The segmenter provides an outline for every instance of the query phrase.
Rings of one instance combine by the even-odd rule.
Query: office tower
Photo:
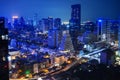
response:
[[[53,28],[54,21],[52,17],[48,17],[48,30],[50,29],[54,29]]]
[[[48,23],[48,19],[44,18],[41,20],[42,30],[44,32],[48,31],[49,28]]]
[[[80,17],[81,13],[81,8],[80,4],[76,4],[71,6],[72,9],[70,23],[69,21],[70,27],[69,28],[70,34],[74,48],[75,51],[77,51],[79,46],[77,45],[78,43],[77,38],[80,32],[81,16]]]
[[[81,8],[80,4],[76,4],[71,6],[72,10],[71,15],[71,20],[73,20],[73,26],[78,26],[76,27],[80,28],[81,16],[80,17],[81,13]]]
[[[49,29],[48,34],[48,46],[51,48],[58,48],[61,41],[62,35],[62,34],[61,30],[57,29]]]
[[[43,32],[45,32],[49,30],[49,29],[53,29],[53,25],[54,23],[53,18],[49,17],[47,18],[43,18],[40,23],[39,25],[41,25],[41,28]]]
[[[59,18],[55,18],[54,21],[54,28],[61,29],[61,19]]]
[[[111,25],[111,20],[104,20],[106,19],[103,20],[101,19],[97,21],[98,29],[97,27],[98,39],[99,40],[110,42],[110,37],[111,27],[110,29]]]
[[[0,79],[3,80],[9,80],[9,75],[8,72],[9,74],[8,65],[8,31],[5,27],[5,18],[4,17],[0,17]]]
[[[60,43],[59,48],[59,50],[68,51],[74,52],[74,48],[72,42],[71,37],[68,30],[66,31],[64,31],[63,36]]]

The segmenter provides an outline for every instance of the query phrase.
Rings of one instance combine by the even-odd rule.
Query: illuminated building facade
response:
[[[79,50],[78,49],[78,44],[77,46],[78,42],[77,38],[80,32],[81,16],[80,17],[81,13],[81,8],[80,4],[76,4],[71,6],[72,9],[70,23],[70,27],[69,28],[70,34],[74,48],[75,51]]]

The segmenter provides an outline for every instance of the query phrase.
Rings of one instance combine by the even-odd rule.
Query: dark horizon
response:
[[[69,21],[69,20],[71,17],[71,5],[76,4],[81,4],[81,20],[84,21],[89,20],[94,21],[98,19],[99,18],[117,19],[120,17],[120,8],[119,10],[120,4],[119,6],[120,1],[118,0],[89,0],[91,1],[83,0],[85,1],[81,0],[50,0],[52,1],[44,0],[16,0],[18,1],[14,0],[9,0],[11,1],[5,0],[0,0],[1,9],[0,12],[0,16],[4,16],[8,18],[10,18],[14,15],[22,16],[26,18],[33,18],[35,12],[36,14],[37,12],[39,19],[43,18],[47,18],[48,16],[52,16],[54,18],[61,18],[63,22],[64,21]]]

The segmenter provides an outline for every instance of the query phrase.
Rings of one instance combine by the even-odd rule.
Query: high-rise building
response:
[[[48,17],[48,29],[53,29],[53,27],[54,21],[52,17]]]
[[[48,31],[49,27],[48,29],[48,20],[45,18],[44,17],[41,21],[41,28],[43,32]]]
[[[80,4],[76,4],[71,6],[72,10],[71,15],[71,19],[74,27],[75,26],[76,26],[80,28],[81,16],[80,17],[81,13],[81,8]]]
[[[0,17],[0,79],[3,80],[9,80],[9,75],[8,72],[9,74],[8,70],[9,72],[8,65],[8,31],[5,27],[5,18],[4,17]]]
[[[111,20],[104,20],[106,19],[102,20],[103,19],[97,21],[98,28],[97,29],[98,36],[98,40],[102,40],[105,41],[110,42],[110,38],[111,26]]]
[[[41,28],[43,32],[45,32],[49,30],[49,29],[53,29],[53,18],[47,17],[49,18],[43,18],[40,23],[41,24]]]
[[[54,27],[58,29],[61,29],[61,19],[60,18],[56,18],[55,20],[54,18]]]
[[[78,50],[78,44],[77,46],[78,42],[77,38],[80,32],[81,16],[80,17],[81,13],[81,8],[80,4],[76,4],[71,6],[72,9],[70,23],[69,21],[70,27],[69,28],[70,34],[72,41],[75,52],[76,51]]]
[[[68,51],[74,52],[74,48],[72,42],[71,37],[68,30],[66,31],[64,31],[63,36],[60,43],[59,48],[59,50]]]
[[[108,42],[108,43],[113,42],[118,40],[118,36],[117,38],[118,34],[119,22],[118,20],[110,20],[104,19],[102,20],[103,19],[97,21],[97,31],[98,35],[97,33],[98,40],[100,40]]]
[[[57,29],[49,29],[48,34],[48,46],[51,48],[58,48],[60,44],[62,36],[62,34],[61,30]]]

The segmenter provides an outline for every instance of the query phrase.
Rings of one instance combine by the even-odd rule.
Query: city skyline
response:
[[[25,0],[11,0],[9,1],[5,0],[1,0],[0,4],[2,8],[0,12],[2,17],[3,16],[10,18],[14,15],[22,16],[26,18],[33,18],[34,14],[37,13],[39,18],[39,19],[49,17],[47,16],[52,16],[54,18],[58,18],[58,17],[62,19],[62,21],[69,21],[71,13],[71,5],[76,4],[81,4],[81,21],[84,21],[89,20],[94,21],[99,18],[104,18],[115,19],[119,18],[120,14],[120,12],[119,7],[120,7],[119,3],[120,1],[118,0],[105,0],[107,1],[101,0],[100,1],[94,0],[89,1],[85,0],[84,1],[82,0],[61,0],[63,1],[54,0],[50,1],[46,0],[40,0],[40,1],[38,0],[34,1],[32,0],[28,2],[28,0],[24,1]]]

